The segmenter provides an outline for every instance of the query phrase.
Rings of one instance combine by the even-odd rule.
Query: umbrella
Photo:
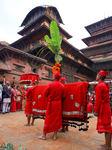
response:
[[[27,72],[23,74],[22,74],[20,78],[20,83],[23,84],[30,84],[32,82],[30,81],[35,81],[35,82],[39,81],[39,75],[35,73],[31,72]]]

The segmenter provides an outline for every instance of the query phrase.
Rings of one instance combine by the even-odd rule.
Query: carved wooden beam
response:
[[[7,58],[10,59],[10,57],[8,51],[9,50],[6,50]]]

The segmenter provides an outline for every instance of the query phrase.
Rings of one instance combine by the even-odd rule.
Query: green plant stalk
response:
[[[46,53],[43,57],[44,58],[52,51],[50,51]]]
[[[46,46],[42,51],[41,49],[41,53],[39,54],[39,58],[40,56],[45,49],[46,51]]]
[[[45,48],[43,46],[37,53],[31,63],[33,63],[34,60],[40,52],[41,51]]]

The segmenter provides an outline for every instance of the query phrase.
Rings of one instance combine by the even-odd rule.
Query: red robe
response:
[[[87,113],[92,113],[93,109],[93,104],[87,104]]]
[[[16,97],[15,99],[16,93],[14,89],[11,89],[12,96],[11,101],[11,105],[10,103],[11,109],[10,107],[10,112],[15,112],[16,110]]]
[[[47,106],[45,119],[43,132],[44,134],[57,131],[62,128],[62,104],[61,100],[64,96],[64,85],[58,81],[53,81],[55,82],[49,83],[44,92],[45,96],[46,96],[48,101]]]
[[[25,96],[27,97],[26,103],[25,112],[26,115],[33,114],[32,111],[32,87],[28,89]]]
[[[95,87],[96,97],[95,104],[95,108],[94,112],[98,113],[97,127],[98,133],[109,132],[111,132],[111,110],[109,102],[110,102],[109,93],[109,85],[102,81],[103,82],[101,82]]]

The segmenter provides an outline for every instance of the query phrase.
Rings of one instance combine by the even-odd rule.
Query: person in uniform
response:
[[[53,78],[54,82],[48,84],[44,92],[45,96],[46,96],[48,101],[47,106],[44,125],[43,131],[43,135],[42,135],[37,138],[44,140],[46,139],[46,134],[52,132],[54,132],[53,139],[56,140],[57,138],[57,131],[62,128],[62,102],[61,100],[64,96],[64,85],[59,81],[61,77],[61,75],[57,70],[54,74]]]
[[[109,102],[110,102],[109,93],[109,86],[108,84],[104,82],[104,78],[105,79],[108,72],[109,71],[105,71],[101,70],[100,71],[97,75],[96,77],[96,81],[98,81],[98,85],[95,88],[96,98],[95,102],[95,106],[94,115],[99,118],[97,118],[97,127],[98,133],[105,133],[105,144],[101,145],[101,148],[98,148],[98,150],[110,150],[111,144],[111,110]]]

